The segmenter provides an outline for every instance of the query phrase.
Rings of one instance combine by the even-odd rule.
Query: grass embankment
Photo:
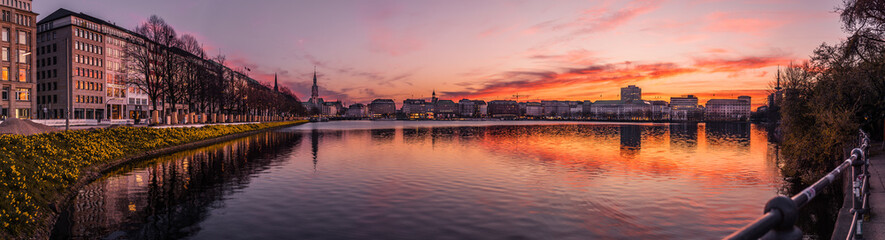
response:
[[[29,136],[13,135],[0,135],[0,204],[0,224],[3,230],[0,234],[0,238],[22,238],[36,234],[48,225],[53,211],[49,209],[49,205],[65,197],[65,192],[87,172],[95,171],[116,161],[150,151],[227,135],[300,123],[304,121],[234,125],[213,125],[196,128],[172,128],[160,129],[141,127],[122,127],[47,133]]]

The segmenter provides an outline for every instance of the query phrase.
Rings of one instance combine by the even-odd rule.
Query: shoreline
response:
[[[28,236],[17,239],[49,239],[58,220],[63,208],[67,208],[82,188],[118,168],[141,161],[160,156],[196,148],[203,147],[248,136],[264,132],[295,126],[307,123],[306,121],[296,121],[288,124],[250,131],[231,134],[168,147],[146,151],[129,156],[113,160],[108,163],[88,167],[84,169],[79,179],[62,193],[59,198],[49,202],[47,208],[49,209],[48,213],[40,222],[46,223],[39,227],[39,230],[35,231],[33,236]],[[14,240],[18,236],[12,236]]]

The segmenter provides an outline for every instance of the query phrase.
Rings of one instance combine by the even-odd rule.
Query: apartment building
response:
[[[12,117],[24,119],[34,118],[36,113],[36,102],[34,95],[38,88],[33,77],[36,69],[31,55],[34,51],[36,31],[36,13],[32,12],[30,0],[1,0],[0,5],[0,30],[0,50],[0,88],[2,92],[0,96],[0,119]]]
[[[108,120],[131,119],[132,117],[147,118],[148,104],[147,96],[136,88],[126,84],[127,74],[124,65],[124,52],[128,43],[135,35],[129,31],[106,21],[81,13],[77,13],[64,9],[59,9],[37,23],[37,78],[37,108],[41,110],[38,116],[44,119],[58,119],[65,118],[69,108],[71,119],[85,119]]]

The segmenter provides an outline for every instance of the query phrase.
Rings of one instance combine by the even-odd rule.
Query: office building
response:
[[[37,98],[35,98],[37,87],[35,76],[36,68],[33,58],[36,42],[36,13],[32,12],[30,0],[18,0],[10,1],[0,1],[0,11],[2,11],[2,21],[0,21],[0,47],[2,51],[0,55],[0,88],[2,92],[0,96],[0,120],[11,117],[25,119],[30,119],[36,117],[37,111]]]

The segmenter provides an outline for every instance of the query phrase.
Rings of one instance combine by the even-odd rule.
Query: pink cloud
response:
[[[709,23],[705,29],[709,31],[724,32],[732,32],[745,33],[759,35],[766,31],[780,26],[786,23],[783,21],[759,18],[745,17],[736,17],[731,14],[720,12],[716,12],[708,15],[706,19]]]

